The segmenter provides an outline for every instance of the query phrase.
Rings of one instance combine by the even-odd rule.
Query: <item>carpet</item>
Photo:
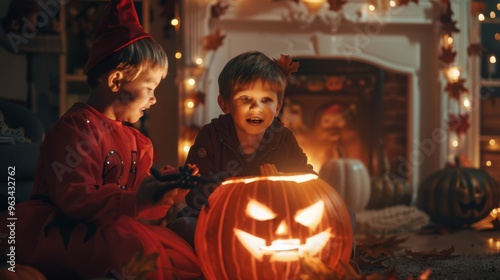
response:
[[[397,279],[417,279],[428,267],[431,271],[429,279],[434,280],[491,280],[500,280],[500,254],[485,254],[483,255],[459,255],[444,259],[428,259],[422,260],[414,259],[404,256],[396,256],[389,259],[383,263],[384,268],[361,269],[361,273],[366,274],[378,273],[383,274],[389,273],[393,266],[396,271]]]

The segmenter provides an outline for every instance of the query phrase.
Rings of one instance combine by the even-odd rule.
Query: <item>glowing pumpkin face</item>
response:
[[[350,256],[352,241],[352,231],[347,208],[337,192],[330,186],[315,175],[309,174],[297,176],[289,176],[247,177],[226,181],[211,194],[208,200],[210,206],[202,208],[197,225],[195,239],[195,247],[206,279],[292,279],[302,273],[299,260],[305,254],[319,258],[335,269],[340,260],[346,262]]]

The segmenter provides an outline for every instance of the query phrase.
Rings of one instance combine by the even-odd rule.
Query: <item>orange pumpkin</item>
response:
[[[348,262],[351,253],[353,236],[348,210],[340,195],[328,184],[313,174],[290,174],[274,176],[243,177],[225,181],[208,197],[208,207],[204,206],[200,213],[195,234],[195,248],[204,274],[207,279],[294,279],[304,273],[299,259],[306,254],[319,259],[342,275],[342,270],[339,262]]]
[[[0,269],[0,279],[9,280],[47,280],[45,276],[37,269],[33,267],[26,265],[16,264],[15,267],[15,272],[11,271],[6,268]]]

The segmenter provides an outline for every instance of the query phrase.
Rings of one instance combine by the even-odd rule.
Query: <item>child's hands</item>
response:
[[[140,187],[137,193],[137,209],[139,213],[140,211],[159,204],[164,205],[173,205],[175,202],[175,198],[177,195],[179,190],[176,188],[166,191],[160,199],[156,201],[153,199],[158,192],[167,187],[172,183],[168,182],[162,182],[151,176],[145,178],[142,182]]]
[[[188,164],[178,169],[168,165],[159,170],[152,168],[151,172],[153,176],[148,177],[144,179],[138,192],[137,193],[137,206],[139,211],[149,207],[161,204],[171,206],[186,195],[190,188],[194,187],[201,179],[198,174],[199,170],[197,166],[193,164]],[[178,189],[182,187],[182,191]]]
[[[265,176],[278,175],[282,174],[283,173],[279,172],[274,164],[262,164],[259,168],[261,175]]]

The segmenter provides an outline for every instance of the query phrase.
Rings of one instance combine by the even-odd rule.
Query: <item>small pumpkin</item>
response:
[[[0,269],[0,279],[9,280],[47,280],[45,276],[37,269],[33,267],[26,265],[16,264],[14,268],[15,272],[11,271],[6,268],[4,268]]]
[[[348,210],[340,195],[324,181],[320,179],[314,174],[289,174],[285,175],[246,177],[236,178],[224,182],[208,197],[208,206],[204,206],[200,213],[195,232],[195,247],[205,279],[298,279],[303,272],[300,260],[303,256],[316,257],[340,273],[344,273],[339,262],[348,262],[351,253],[353,236]]]
[[[319,172],[319,177],[328,183],[340,194],[347,206],[348,206],[355,212],[359,212],[365,210],[370,198],[371,187],[369,174],[367,168],[359,159],[345,158],[339,157],[341,158],[328,160],[321,168]]]
[[[451,227],[458,227],[469,226],[489,215],[492,209],[497,208],[500,202],[500,186],[498,182],[485,171],[481,169],[469,168],[462,167],[459,157],[455,157],[455,166],[447,166],[443,169],[432,174],[423,181],[419,188],[418,195],[418,207],[428,214],[432,221]]]
[[[389,160],[385,151],[384,144],[380,142],[378,157],[378,166],[380,170],[378,176],[373,176],[371,182],[371,195],[366,209],[380,209],[391,206],[398,205],[410,205],[412,198],[412,189],[408,182],[403,178],[390,172],[390,165]]]

